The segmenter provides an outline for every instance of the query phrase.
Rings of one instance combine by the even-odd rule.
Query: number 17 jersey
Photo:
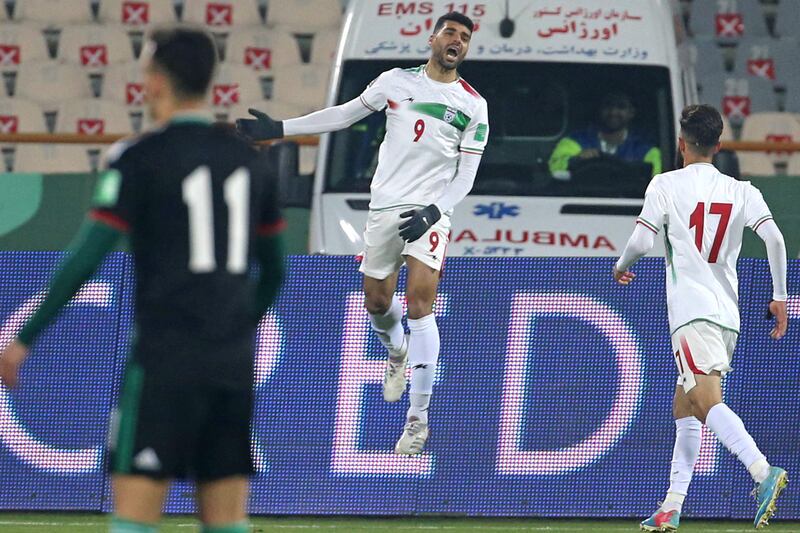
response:
[[[736,268],[745,226],[754,230],[773,217],[759,190],[748,182],[739,181],[718,171],[713,165],[706,163],[693,163],[684,168],[655,176],[648,187],[643,208],[637,222],[657,234],[663,226],[665,239],[667,300],[671,333],[694,320],[705,320],[737,332],[740,327],[738,303],[738,280]]]
[[[408,69],[396,68],[383,73],[367,87],[360,96],[361,102],[369,109],[377,112],[386,109],[386,134],[379,150],[378,165],[372,180],[370,208],[374,210],[410,206],[426,206],[437,201],[456,173],[460,152],[482,155],[488,139],[488,114],[486,102],[474,88],[461,78],[451,83],[438,82],[429,78],[425,72],[425,66]]]

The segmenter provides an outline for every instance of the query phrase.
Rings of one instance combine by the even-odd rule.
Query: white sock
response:
[[[688,488],[692,478],[694,466],[699,454],[701,443],[701,433],[702,425],[697,418],[691,416],[675,420],[676,428],[676,435],[671,466],[669,489],[661,509],[665,511],[675,510],[681,513],[683,500],[688,493]]]
[[[711,408],[706,417],[706,425],[717,437],[724,446],[732,453],[747,467],[756,483],[760,483],[766,479],[769,467],[765,457],[760,451],[753,439],[746,430],[742,421],[725,403],[719,403]]]
[[[386,314],[375,314],[369,313],[370,322],[380,341],[388,350],[396,350],[402,347],[405,333],[402,324],[402,305],[397,297],[393,296],[392,303]]]
[[[410,396],[410,406],[407,417],[415,416],[427,424],[429,402],[435,376],[440,346],[439,333],[434,314],[431,314],[421,318],[408,320],[410,330],[408,363],[412,370],[409,390]]]

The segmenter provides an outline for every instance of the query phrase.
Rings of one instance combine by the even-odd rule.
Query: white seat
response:
[[[758,152],[740,152],[737,152],[739,163],[740,173],[744,176],[772,176],[776,174],[775,166],[772,159],[766,154]]]
[[[341,25],[342,13],[342,3],[338,0],[273,0],[268,3],[267,16],[267,21],[270,26],[281,26],[293,32],[302,34],[315,33],[319,30],[330,28],[337,28]]]
[[[243,64],[259,71],[269,71],[274,68],[301,63],[301,59],[297,42],[291,34],[277,30],[273,30],[262,28],[246,28],[231,33],[227,40],[225,60],[230,63]]]
[[[736,126],[740,125],[749,114],[757,112],[777,111],[777,105],[772,85],[769,81],[757,77],[741,78],[730,75],[716,76],[710,73],[703,80],[703,85],[700,97],[700,102],[709,104],[714,106]]]
[[[23,172],[59,173],[66,172],[90,172],[92,168],[90,157],[84,145],[68,144],[17,144],[14,160],[14,172]]]
[[[25,24],[1,24],[0,29],[0,71],[14,71],[18,69],[20,63],[24,62],[49,59],[45,37],[39,29]]]
[[[748,141],[800,142],[800,122],[797,114],[774,112],[772,113],[754,113],[747,117],[742,127],[741,140]],[[791,153],[776,151],[771,153],[761,154],[766,156],[772,164],[787,163]]]
[[[104,72],[101,96],[104,99],[126,105],[130,108],[139,109],[144,105],[144,94],[143,77],[141,66],[136,62],[129,62],[111,66]]]
[[[106,134],[121,134],[133,132],[128,111],[126,107],[118,103],[99,99],[82,99],[84,100],[65,101],[58,107],[55,132],[62,133],[93,135]]]
[[[211,105],[216,108],[229,108],[241,102],[263,99],[263,93],[260,81],[256,73],[248,67],[228,63],[221,65],[212,84],[210,97]]]
[[[100,0],[98,19],[101,23],[120,24],[130,29],[146,27],[153,24],[161,24],[172,23],[176,21],[176,15],[173,0]]]
[[[301,64],[275,70],[272,98],[298,105],[307,112],[319,109],[324,105],[329,81],[329,65],[309,64]]]
[[[692,2],[690,13],[690,25],[693,35],[712,36],[723,42],[734,42],[743,37],[748,36],[752,37],[769,35],[759,0],[699,0]]]
[[[754,76],[764,78],[782,86],[786,84],[788,80],[794,77],[797,70],[794,64],[800,49],[796,42],[788,39],[755,38],[753,39],[743,39],[737,46],[734,72],[739,76]]]
[[[341,35],[341,29],[337,27],[331,29],[320,31],[315,34],[313,38],[310,59],[310,63],[323,64],[333,64]]]
[[[37,22],[46,27],[62,27],[69,24],[89,23],[93,21],[93,17],[89,0],[15,0],[14,19]]]
[[[46,112],[54,110],[59,102],[69,99],[88,98],[92,96],[89,81],[84,72],[70,65],[63,64],[53,61],[37,61],[39,62],[22,63],[18,71],[14,96],[29,99],[41,104]]]
[[[0,133],[6,134],[17,133],[42,133],[47,131],[44,115],[42,108],[34,102],[28,100],[12,98],[0,98]]]
[[[775,16],[775,33],[780,37],[787,37],[796,39],[800,39],[800,11],[796,1],[788,0],[782,0],[778,4]]]
[[[263,24],[256,0],[185,0],[182,17],[183,21],[204,26],[213,31],[227,32],[231,27],[253,26]]]
[[[130,40],[125,30],[121,26],[103,25],[80,25],[76,26],[68,26],[63,29],[59,44],[58,57],[61,61],[81,66],[91,71],[103,70],[110,64],[130,61],[134,61],[133,52]]]
[[[791,176],[800,176],[800,152],[795,152],[789,159],[787,167],[787,174]]]

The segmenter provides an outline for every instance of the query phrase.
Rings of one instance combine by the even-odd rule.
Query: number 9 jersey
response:
[[[381,74],[360,96],[361,102],[372,111],[385,111],[387,117],[385,138],[380,146],[378,164],[371,185],[371,210],[401,207],[426,206],[437,201],[456,173],[460,152],[482,155],[488,138],[488,114],[486,101],[462,78],[450,83],[437,82],[427,76],[424,65],[409,69],[392,69]]]
[[[718,171],[713,165],[706,163],[693,163],[684,168],[655,176],[646,191],[644,205],[637,222],[657,234],[663,226],[665,242],[667,299],[671,333],[694,320],[705,320],[738,333],[740,326],[738,303],[738,280],[736,266],[742,243],[744,227],[749,227],[754,231],[773,217],[759,190],[748,182],[739,181]]]

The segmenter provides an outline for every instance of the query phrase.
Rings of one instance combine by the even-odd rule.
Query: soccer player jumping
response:
[[[673,351],[679,375],[673,402],[676,434],[668,492],[662,505],[652,516],[641,523],[641,529],[648,531],[672,531],[678,528],[681,509],[701,447],[701,423],[705,424],[716,436],[747,468],[757,486],[755,492],[758,507],[754,522],[756,528],[763,527],[774,512],[776,500],[788,481],[786,470],[770,465],[739,417],[722,400],[721,377],[731,370],[730,363],[739,332],[738,285],[736,266],[745,227],[750,227],[765,242],[773,285],[773,297],[768,310],[777,320],[770,337],[777,340],[784,336],[787,328],[786,252],[783,238],[760,192],[748,182],[741,182],[721,173],[711,164],[713,155],[718,151],[723,124],[718,110],[706,105],[691,105],[683,110],[680,121],[681,129],[679,148],[684,160],[684,168],[655,176],[646,191],[644,205],[634,231],[613,271],[614,278],[622,285],[628,285],[636,275],[627,269],[652,248],[655,236],[663,227],[667,256],[666,277],[668,309]]]
[[[364,275],[365,304],[374,330],[389,353],[383,385],[384,400],[391,402],[399,400],[406,388],[405,372],[407,364],[411,365],[410,405],[404,430],[394,449],[397,454],[419,454],[428,438],[428,410],[440,347],[440,339],[433,308],[449,233],[451,211],[471,190],[488,136],[487,103],[458,73],[457,68],[467,55],[474,23],[463,14],[452,12],[439,18],[429,39],[432,55],[426,64],[410,69],[396,68],[383,73],[367,87],[359,97],[340,105],[324,109],[303,117],[277,122],[258,110],[249,110],[256,119],[239,119],[237,125],[242,133],[255,140],[278,138],[288,135],[317,134],[344,129],[374,112],[386,111],[386,134],[379,150],[379,162],[371,184],[370,210],[364,234],[365,247],[360,270]],[[403,308],[395,295],[399,269],[405,261],[408,270],[406,291],[410,334],[407,340],[401,321]]]

